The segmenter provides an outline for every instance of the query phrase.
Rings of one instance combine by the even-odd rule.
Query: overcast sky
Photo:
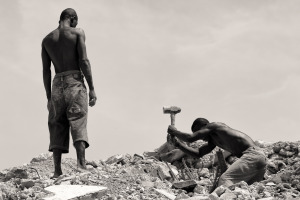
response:
[[[154,150],[166,141],[166,129],[170,123],[170,116],[163,114],[162,107],[166,105],[180,106],[182,110],[176,117],[176,126],[179,130],[189,132],[193,120],[198,117],[205,117],[210,121],[223,122],[231,127],[247,134],[255,140],[276,141],[299,141],[300,99],[300,1],[252,0],[218,0],[85,0],[53,1],[39,0],[1,0],[0,21],[1,25],[0,34],[0,52],[1,121],[0,169],[19,165],[30,162],[31,158],[48,151],[49,135],[47,124],[47,102],[42,78],[41,41],[49,32],[57,28],[61,11],[69,7],[74,8],[77,12],[79,19],[78,27],[83,28],[86,34],[87,53],[91,63],[95,87],[98,98],[97,106],[89,109],[88,132],[91,146],[86,150],[86,159],[91,160],[104,159],[112,155],[127,153],[131,154]],[[69,154],[63,157],[75,157],[75,151],[71,144]]]

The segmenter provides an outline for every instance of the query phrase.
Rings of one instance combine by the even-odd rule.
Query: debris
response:
[[[300,146],[300,142],[278,142],[272,144],[261,142],[260,146],[267,156],[268,160],[267,171],[265,175],[265,180],[248,185],[246,182],[241,182],[228,187],[221,186],[215,189],[213,193],[209,194],[210,189],[212,188],[216,166],[212,164],[216,159],[216,150],[200,159],[184,156],[184,162],[180,159],[173,163],[168,163],[169,167],[163,162],[151,156],[141,155],[132,155],[127,154],[111,156],[110,159],[87,162],[88,170],[84,172],[77,172],[76,167],[77,163],[75,159],[69,158],[62,158],[62,165],[63,175],[55,180],[49,179],[53,174],[53,164],[52,155],[48,154],[42,154],[28,164],[0,171],[0,200],[9,199],[21,199],[36,200],[53,197],[53,193],[45,189],[53,187],[66,188],[70,186],[101,186],[106,188],[105,192],[96,198],[99,200],[120,199],[145,200],[158,199],[162,200],[169,199],[207,200],[236,199],[259,199],[263,200],[278,199],[296,199],[300,197],[300,157],[299,152]],[[96,199],[95,194],[91,193],[81,197],[81,199]],[[172,171],[179,180],[174,182],[169,171]],[[197,147],[202,142],[196,142],[189,145]],[[225,159],[226,164],[230,165],[229,159]]]

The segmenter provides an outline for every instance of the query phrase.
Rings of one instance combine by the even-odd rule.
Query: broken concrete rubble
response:
[[[263,181],[249,185],[245,182],[241,182],[228,188],[221,186],[215,189],[213,193],[209,194],[210,188],[213,182],[216,167],[208,164],[214,159],[214,154],[212,153],[200,159],[185,157],[186,164],[195,179],[196,184],[194,188],[190,190],[173,188],[174,183],[169,172],[169,170],[165,163],[152,156],[131,155],[127,154],[113,156],[105,160],[99,160],[89,161],[94,165],[88,165],[88,171],[79,173],[76,169],[76,160],[68,158],[62,159],[62,167],[64,175],[55,181],[49,178],[53,173],[53,161],[51,155],[44,154],[32,159],[33,161],[28,164],[18,167],[2,170],[0,173],[0,200],[5,199],[26,199],[30,200],[41,199],[53,196],[51,192],[45,189],[49,187],[65,187],[78,185],[83,186],[94,186],[107,188],[106,192],[96,198],[106,200],[113,199],[178,199],[183,198],[192,200],[207,199],[263,199],[267,200],[272,199],[296,199],[300,197],[300,159],[299,152],[300,142],[279,142],[272,144],[269,143],[265,144],[260,141],[260,145],[268,158],[267,172]],[[180,159],[176,165],[175,163],[169,164],[172,170],[180,181],[191,181],[183,167]],[[83,195],[79,198],[86,199],[93,199],[92,195],[88,196]],[[225,161],[230,164],[228,159]]]

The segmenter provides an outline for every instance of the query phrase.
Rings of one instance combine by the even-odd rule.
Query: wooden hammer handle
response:
[[[175,114],[173,113],[170,114],[171,118],[171,125],[174,126],[175,126]]]

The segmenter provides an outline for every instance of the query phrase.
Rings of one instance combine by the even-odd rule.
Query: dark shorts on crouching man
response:
[[[71,131],[72,138],[73,140],[73,144],[78,141],[84,141],[86,148],[90,145],[88,144],[87,129],[87,116],[88,110],[87,91],[83,80],[83,76],[81,72],[76,70],[72,70],[56,74],[53,80],[51,98],[51,102],[49,110],[48,124],[50,135],[50,140],[49,151],[53,151],[53,149],[60,149],[64,153],[69,153],[69,145],[70,135],[69,131]]]
[[[247,182],[249,185],[263,180],[265,172],[266,172],[266,166],[267,162],[266,157],[262,149],[258,147],[253,146],[244,151],[242,156],[227,169],[222,175],[219,180],[218,186],[223,185],[228,187],[229,186],[238,182],[243,181]]]

